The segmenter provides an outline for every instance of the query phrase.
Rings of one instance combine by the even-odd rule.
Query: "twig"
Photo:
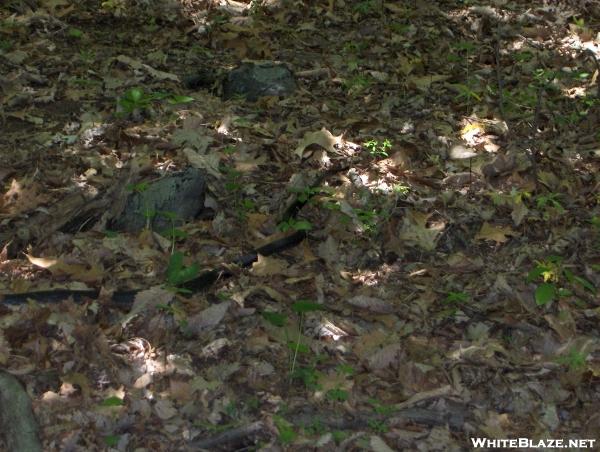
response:
[[[542,102],[544,91],[543,86],[539,86],[537,94],[537,99],[532,126],[532,137],[530,147],[530,157],[532,165],[532,169],[534,177],[534,182],[537,191],[538,183],[538,170],[537,165],[538,153],[536,148],[537,146],[537,138],[539,127],[539,123],[540,119]]]
[[[500,60],[500,38],[497,32],[496,36],[496,40],[494,45],[496,72],[498,92],[498,105],[500,113],[502,119],[506,121],[505,113],[504,109],[503,90],[504,85],[502,76]]]

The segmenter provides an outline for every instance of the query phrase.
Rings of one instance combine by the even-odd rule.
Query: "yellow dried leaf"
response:
[[[509,236],[515,236],[516,234],[510,227],[506,226],[499,226],[491,225],[486,221],[482,226],[480,230],[475,237],[476,240],[488,240],[493,241],[497,243],[503,243],[507,241]]]

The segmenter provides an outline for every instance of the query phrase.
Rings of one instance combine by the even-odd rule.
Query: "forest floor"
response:
[[[0,6],[0,292],[6,295],[48,290],[100,289],[99,299],[74,300],[73,296],[0,304],[0,366],[23,383],[32,404],[43,450],[463,450],[473,448],[473,439],[525,439],[538,446],[549,440],[599,440],[600,424],[600,172],[600,10],[592,1],[404,1],[128,1],[14,0]],[[134,191],[161,171],[191,167],[204,169],[209,182],[203,215],[172,230],[114,233],[94,206],[110,209],[112,188]],[[294,71],[298,87],[291,96],[223,100],[220,80],[243,60],[282,61]],[[257,260],[250,268],[228,268],[229,275],[192,294],[174,288],[169,274],[215,269],[268,242],[298,230],[307,232],[300,245]],[[111,304],[111,292],[139,289],[132,307]],[[288,219],[281,213],[295,201],[302,208]],[[204,77],[204,85],[186,83],[190,76]],[[185,259],[174,271],[174,249]]]

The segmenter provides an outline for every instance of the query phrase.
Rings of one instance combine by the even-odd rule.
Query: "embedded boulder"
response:
[[[161,232],[180,225],[197,217],[204,207],[206,184],[205,175],[200,169],[189,168],[184,171],[171,174],[146,185],[141,184],[128,196],[122,213],[111,223],[111,229],[128,232],[138,232],[148,224],[154,231]]]
[[[289,68],[283,64],[275,62],[248,62],[242,64],[235,69],[231,71],[223,81],[223,98],[230,99],[239,96],[243,97],[247,100],[253,102],[264,96],[286,96],[292,94],[296,88],[296,82],[293,74]]]

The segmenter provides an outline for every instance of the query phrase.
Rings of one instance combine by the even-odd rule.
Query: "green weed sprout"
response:
[[[572,295],[573,293],[567,286],[579,285],[592,294],[596,294],[596,289],[593,284],[584,278],[574,274],[570,269],[564,267],[562,263],[563,258],[559,256],[551,256],[545,260],[536,261],[536,267],[529,272],[527,278],[527,282],[532,282],[542,279],[542,282],[536,286],[535,295],[536,304],[543,306],[550,303],[555,299],[559,297],[567,297]]]
[[[556,360],[559,364],[563,364],[568,366],[570,370],[574,371],[583,370],[586,364],[587,353],[581,352],[574,348],[572,348],[567,355],[561,356]]]
[[[136,184],[131,184],[127,185],[126,189],[131,192],[142,193],[146,191],[150,186],[148,182],[140,182]],[[156,215],[156,211],[150,209],[144,200],[143,212],[141,212],[144,216],[146,218],[146,222],[145,229],[150,229],[150,223],[152,218]]]
[[[373,157],[388,157],[388,151],[392,148],[392,143],[389,139],[385,139],[382,143],[376,140],[370,140],[364,143],[364,148],[368,150],[369,154]]]
[[[176,288],[181,285],[192,280],[198,276],[199,272],[199,263],[194,263],[189,266],[185,266],[183,263],[184,256],[182,252],[177,251],[171,254],[167,270],[167,282],[168,286]],[[188,292],[184,289],[179,288],[178,291],[183,292]]]
[[[309,368],[301,368],[296,370],[297,357],[299,353],[307,353],[310,351],[306,345],[302,344],[301,340],[302,334],[302,326],[304,319],[304,313],[323,309],[322,305],[305,300],[299,300],[292,305],[292,310],[299,315],[299,321],[296,341],[290,341],[288,335],[288,330],[284,327],[287,323],[287,316],[279,313],[271,312],[263,312],[262,315],[265,320],[277,327],[284,328],[284,333],[290,349],[293,353],[290,362],[289,370],[290,372],[290,380],[294,378],[302,380],[307,387],[312,387],[316,386],[317,377],[315,369]]]
[[[118,108],[117,115],[122,116],[132,115],[134,116],[139,115],[148,109],[154,101],[162,100],[166,99],[169,104],[177,104],[188,103],[194,100],[193,98],[188,96],[172,95],[168,93],[162,93],[158,92],[152,93],[145,93],[142,88],[134,87],[126,91],[117,101]]]

